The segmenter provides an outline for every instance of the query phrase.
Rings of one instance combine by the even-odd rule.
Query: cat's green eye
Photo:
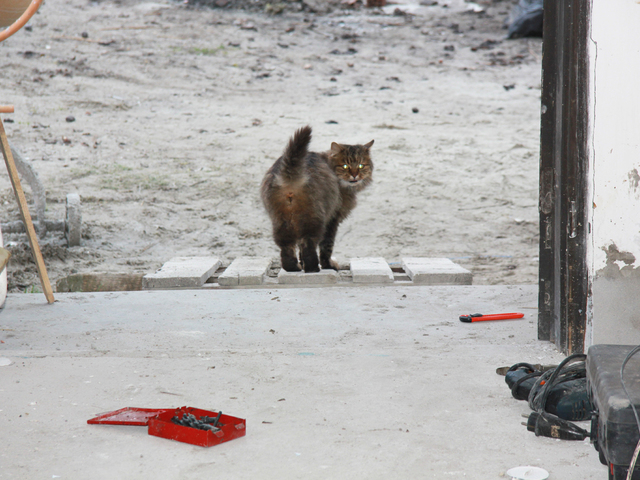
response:
[[[348,169],[348,165],[346,164],[344,164],[343,167],[343,169]]]
[[[363,169],[364,167],[364,165],[363,164],[359,164],[358,167],[359,169]]]

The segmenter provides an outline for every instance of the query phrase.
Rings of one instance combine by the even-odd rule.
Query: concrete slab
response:
[[[310,273],[300,272],[288,272],[282,269],[278,272],[278,283],[288,285],[329,285],[337,283],[339,276],[337,271],[330,269],[324,269],[319,272]]]
[[[392,283],[394,280],[393,272],[384,258],[378,257],[366,257],[362,258],[354,258],[350,260],[350,268],[352,275],[353,283]]]
[[[380,479],[451,479],[496,480],[517,465],[535,465],[549,470],[551,479],[602,480],[608,474],[589,442],[565,442],[535,436],[520,424],[528,404],[514,400],[495,368],[521,362],[556,363],[565,358],[549,343],[536,341],[537,286],[392,286],[190,290],[56,294],[57,302],[48,306],[41,294],[10,294],[0,319],[0,355],[14,363],[0,367],[0,429],[3,439],[0,451],[0,478],[183,479]],[[144,427],[86,425],[96,414],[128,406],[156,408],[185,406],[221,411],[247,420],[247,436],[207,449],[147,435]],[[457,319],[461,313],[476,312],[525,311],[523,320],[463,324]]]
[[[218,284],[222,286],[244,286],[259,285],[263,283],[264,278],[271,264],[271,259],[263,257],[239,257],[233,261],[230,265],[218,278]]]
[[[215,257],[174,257],[164,264],[161,269],[154,273],[145,275],[142,279],[142,288],[148,289],[159,288],[190,288],[202,286],[216,271],[221,265],[221,261]]]
[[[407,257],[402,259],[402,267],[415,284],[434,285],[471,285],[473,276],[471,272],[447,258],[435,258]]]

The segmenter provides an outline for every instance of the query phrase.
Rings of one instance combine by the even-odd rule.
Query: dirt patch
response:
[[[0,44],[5,103],[15,104],[16,114],[3,116],[11,144],[34,166],[47,190],[47,220],[63,219],[66,194],[76,191],[82,197],[83,246],[66,249],[62,235],[51,231],[41,242],[52,282],[71,273],[151,273],[173,256],[214,255],[226,262],[243,255],[279,257],[258,192],[263,174],[280,154],[293,130],[310,123],[315,131],[311,149],[327,150],[332,142],[359,143],[376,139],[372,152],[376,168],[373,185],[359,196],[359,205],[338,232],[335,255],[340,264],[355,256],[381,256],[394,263],[404,256],[446,256],[472,270],[476,284],[536,283],[537,279],[539,117],[541,41],[537,39],[506,40],[503,23],[512,5],[512,1],[440,2],[432,6],[403,4],[373,9],[331,1],[322,13],[310,7],[314,2],[281,2],[285,9],[268,9],[279,2],[228,1],[223,8],[172,2],[48,0],[27,28]],[[13,254],[8,269],[11,291],[31,290],[39,283],[22,234],[5,235],[5,244]],[[0,176],[1,222],[18,221],[18,211],[7,176]]]
[[[285,13],[297,13],[301,12],[319,14],[327,14],[336,10],[354,10],[363,7],[362,3],[358,1],[326,0],[289,0],[285,1],[243,0],[188,0],[188,4],[194,6],[202,6],[216,9],[243,10],[257,12],[261,12],[274,15]]]

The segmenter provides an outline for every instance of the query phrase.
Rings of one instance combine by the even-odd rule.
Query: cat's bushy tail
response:
[[[312,130],[310,126],[306,126],[297,130],[290,140],[284,151],[282,158],[285,168],[291,176],[296,174],[298,168],[308,151],[308,146],[311,140],[311,134]]]

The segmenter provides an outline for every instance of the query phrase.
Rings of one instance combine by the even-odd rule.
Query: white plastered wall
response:
[[[589,250],[590,273],[592,282],[591,304],[587,333],[587,344],[604,343],[631,344],[640,343],[640,3],[636,0],[592,0],[591,22],[590,73],[590,168],[592,179],[590,194],[592,201],[590,213],[591,227]]]

